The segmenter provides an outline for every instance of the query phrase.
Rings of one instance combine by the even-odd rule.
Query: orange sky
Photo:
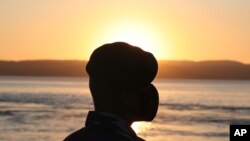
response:
[[[246,0],[143,0],[129,0],[125,1],[121,0],[92,0],[90,1],[84,0],[0,0],[0,60],[7,60],[49,59],[88,59],[91,53],[94,49],[102,44],[119,40],[123,40],[142,47],[144,49],[153,52],[158,59],[185,60],[235,60],[247,63],[250,63],[250,1]]]

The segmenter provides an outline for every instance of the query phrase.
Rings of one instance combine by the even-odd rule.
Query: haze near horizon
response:
[[[141,47],[145,50],[152,52],[158,60],[192,60],[196,61],[205,60],[234,60],[246,63],[250,63],[250,42],[249,38],[250,28],[249,29],[250,21],[250,1],[242,0],[211,0],[207,1],[195,0],[174,0],[124,1],[107,0],[103,1],[89,1],[77,0],[73,1],[59,0],[49,1],[51,0],[29,0],[25,1],[13,0],[1,0],[0,3],[0,60],[23,60],[52,59],[69,60],[67,59],[87,60],[94,49],[102,44],[117,41],[124,41]]]

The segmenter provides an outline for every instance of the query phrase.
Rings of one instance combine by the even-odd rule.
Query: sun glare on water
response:
[[[150,122],[134,122],[131,126],[133,129],[137,134],[140,133],[144,132],[150,128],[151,124]]]

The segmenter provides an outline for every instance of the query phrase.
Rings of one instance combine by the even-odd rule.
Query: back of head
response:
[[[87,62],[86,70],[89,75],[90,79],[90,88],[94,102],[95,106],[102,107],[107,105],[114,106],[120,106],[123,100],[132,101],[129,97],[135,95],[138,97],[135,93],[137,91],[145,90],[142,95],[146,96],[140,96],[141,101],[143,100],[143,102],[138,102],[139,103],[144,103],[137,107],[144,108],[139,111],[146,111],[148,108],[152,111],[148,119],[152,120],[156,113],[158,106],[158,94],[156,89],[151,83],[155,77],[157,73],[158,69],[158,65],[156,60],[154,56],[150,53],[143,50],[138,47],[122,42],[114,42],[116,43],[105,44],[95,50],[92,54],[88,63]],[[127,95],[127,97],[121,100],[118,96],[121,96],[121,92],[125,92],[127,91],[132,91],[133,94]],[[117,101],[117,105],[113,104]],[[147,104],[151,102],[151,105]],[[141,118],[136,118],[139,120]]]

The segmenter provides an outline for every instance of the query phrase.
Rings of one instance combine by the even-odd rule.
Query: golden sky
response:
[[[204,60],[236,60],[250,64],[250,0],[125,0],[93,0],[89,1],[85,0],[0,0],[0,60],[7,60],[52,59],[88,59],[92,51],[97,47],[105,43],[120,41],[125,41],[141,47],[146,50],[153,52],[158,59],[185,60],[193,60],[197,61]]]

